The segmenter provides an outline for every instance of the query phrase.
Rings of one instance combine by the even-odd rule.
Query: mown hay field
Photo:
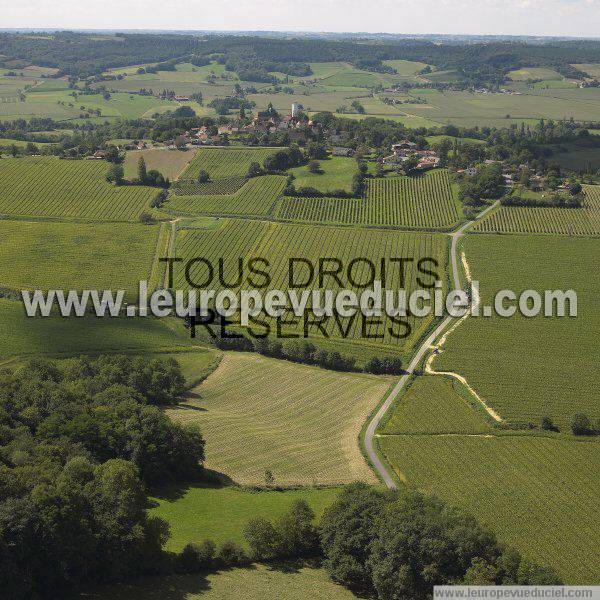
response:
[[[139,186],[115,186],[107,182],[105,176],[110,164],[103,161],[87,160],[63,160],[53,157],[35,157],[31,158],[4,159],[0,161],[0,215],[21,216],[37,216],[41,217],[114,221],[136,221],[142,212],[149,207],[158,190],[154,188]]]
[[[454,371],[462,374],[481,397],[509,422],[539,424],[542,416],[547,415],[562,429],[568,429],[574,413],[587,413],[591,419],[600,419],[600,405],[597,400],[600,383],[600,372],[595,366],[597,351],[597,335],[600,325],[597,302],[600,292],[600,282],[595,275],[598,243],[595,239],[552,236],[510,236],[468,235],[464,246],[473,279],[480,281],[483,305],[492,304],[496,292],[509,288],[517,294],[531,288],[543,294],[545,290],[574,290],[577,294],[577,317],[527,317],[520,315],[509,317],[469,318],[449,335],[441,353],[432,363],[436,371]]]
[[[585,196],[583,208],[516,207],[502,206],[491,212],[474,226],[474,231],[488,233],[554,234],[573,236],[600,235],[600,186],[584,185]]]
[[[354,158],[340,157],[331,157],[327,159],[319,161],[319,173],[311,173],[307,165],[305,165],[288,170],[295,178],[293,182],[296,188],[303,187],[312,187],[326,193],[340,189],[350,192],[352,185],[352,179],[357,170],[357,163]]]
[[[358,439],[363,422],[390,386],[390,378],[359,374],[346,374],[245,353],[225,354],[219,366],[201,385],[194,389],[191,397],[167,412],[175,421],[198,424],[206,439],[206,467],[224,473],[241,484],[265,484],[265,470],[272,471],[276,483],[283,485],[341,484],[359,480],[375,482],[374,476],[361,454]]]
[[[176,180],[193,158],[196,152],[195,150],[171,150],[163,148],[152,148],[148,149],[136,151],[127,151],[125,158],[124,165],[125,179],[134,180],[137,176],[138,163],[140,158],[144,158],[147,170],[157,170],[172,181]]]
[[[227,148],[201,148],[181,176],[181,179],[196,179],[201,170],[207,171],[212,179],[224,179],[239,176],[245,176],[251,163],[258,162],[261,166],[267,157],[281,149],[260,147],[255,148],[245,147],[229,147]]]
[[[0,246],[0,286],[15,289],[62,289],[66,291],[70,289],[125,290],[127,298],[137,297],[139,280],[149,280],[152,272],[161,228],[166,230],[166,226],[149,226],[125,223],[118,226],[107,223],[89,224],[71,223],[17,221],[0,220],[0,238],[3,242]]]
[[[335,292],[341,289],[353,289],[359,295],[371,278],[371,270],[365,261],[356,261],[351,272],[353,282],[347,275],[347,269],[354,259],[368,258],[373,263],[375,278],[382,280],[383,289],[396,290],[405,287],[408,294],[421,285],[433,285],[435,279],[444,280],[448,241],[444,235],[433,233],[418,233],[288,224],[238,220],[228,220],[219,229],[203,230],[187,229],[177,232],[176,255],[184,260],[173,267],[176,289],[185,289],[189,287],[184,277],[186,261],[198,257],[204,257],[214,265],[214,280],[209,287],[238,289],[243,285],[238,280],[238,259],[246,265],[249,258],[263,258],[269,261],[268,271],[271,277],[269,289],[287,290],[289,286],[289,258],[306,259],[313,264],[315,270],[313,279],[308,283],[309,267],[297,261],[294,266],[294,283],[308,282],[307,289],[319,289],[318,268],[320,258],[335,257],[341,261],[345,271],[341,274],[342,288],[331,275],[324,278],[323,288]],[[355,355],[376,350],[403,354],[411,351],[414,344],[432,323],[433,315],[419,318],[413,315],[398,317],[395,323],[384,314],[379,318],[363,318],[361,313],[352,318],[325,318],[319,325],[307,323],[307,334],[313,341],[334,340],[345,346],[345,351]],[[288,334],[304,335],[304,323],[302,317],[296,317],[289,311],[281,320],[296,319],[296,323],[282,326],[282,331]],[[204,264],[194,264],[188,272],[194,285],[205,284],[208,272]],[[224,281],[229,285],[221,286],[217,280],[219,258],[224,260]],[[405,258],[404,278],[399,264],[390,262],[389,258]],[[433,276],[418,272],[418,262],[423,259],[420,267],[435,272]],[[274,334],[276,325],[273,319],[260,316],[261,320],[269,323]],[[381,260],[387,259],[384,281],[382,275]],[[332,267],[332,263],[324,263],[324,267]],[[265,329],[255,326],[262,333]]]
[[[414,485],[447,501],[464,507],[497,534],[499,539],[512,545],[533,561],[554,567],[565,581],[572,584],[591,584],[596,582],[596,575],[600,570],[600,529],[596,526],[600,520],[600,508],[598,504],[600,445],[597,440],[580,441],[559,436],[547,437],[524,435],[471,436],[465,435],[403,435],[381,437],[378,443],[388,460],[409,485]]]
[[[268,175],[249,179],[236,191],[232,194],[211,194],[185,195],[178,193],[170,196],[168,202],[163,205],[163,209],[174,213],[192,215],[240,216],[258,216],[267,215],[271,213],[277,200],[283,191],[286,181],[286,177],[275,175]],[[181,187],[178,192],[182,191]]]
[[[389,227],[447,229],[458,223],[460,215],[457,201],[447,170],[436,170],[416,178],[402,177],[368,179],[365,198],[304,198],[284,197],[276,210],[276,216],[281,219],[306,222]]]

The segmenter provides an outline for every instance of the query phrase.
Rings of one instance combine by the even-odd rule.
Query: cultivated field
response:
[[[508,72],[506,76],[514,81],[541,80],[560,80],[564,78],[556,71],[554,69],[542,67],[528,67]]]
[[[600,406],[597,400],[597,391],[600,384],[598,369],[592,367],[597,345],[596,333],[600,324],[596,305],[600,289],[597,277],[593,276],[598,245],[596,240],[546,236],[505,236],[469,235],[464,243],[473,279],[480,281],[483,304],[492,304],[494,293],[507,288],[517,293],[531,288],[543,294],[544,290],[575,290],[578,297],[578,316],[569,318],[525,317],[520,315],[512,317],[469,318],[449,336],[442,352],[432,364],[436,371],[453,371],[461,373],[481,397],[507,421],[539,424],[542,415],[548,415],[563,429],[567,429],[574,414],[584,412],[594,419],[600,418]]]
[[[492,212],[474,226],[474,231],[488,233],[557,234],[577,236],[600,235],[600,186],[584,186],[586,196],[583,208],[575,209],[539,207],[507,207],[503,206]]]
[[[276,152],[279,148],[265,148],[232,147],[228,148],[200,148],[187,168],[181,175],[181,179],[196,179],[201,170],[207,171],[212,179],[226,179],[232,177],[245,176],[251,163],[256,161],[262,166],[266,157]]]
[[[416,178],[403,177],[383,178],[368,180],[365,199],[323,198],[303,198],[287,197],[283,198],[275,215],[281,219],[307,222],[409,228],[438,229],[448,229],[459,222],[459,208],[447,170],[437,170]]]
[[[327,192],[340,189],[350,192],[352,184],[352,179],[357,170],[357,163],[354,158],[336,157],[332,157],[328,159],[319,161],[320,168],[320,172],[316,173],[311,173],[306,165],[289,170],[289,172],[295,176],[293,183],[297,188],[302,187],[312,187],[323,192]]]
[[[118,187],[108,183],[104,178],[109,166],[105,161],[81,160],[63,160],[53,157],[35,157],[31,158],[5,159],[0,161],[0,214],[15,216],[33,216],[57,218],[115,221],[135,221],[144,210],[148,208],[152,200],[158,193],[158,189],[140,186],[122,186]]]
[[[171,536],[166,545],[167,551],[180,552],[187,543],[194,542],[198,543],[206,539],[211,539],[219,544],[229,539],[248,547],[242,532],[243,528],[251,518],[260,516],[271,519],[276,518],[288,511],[294,500],[305,500],[319,517],[328,506],[334,502],[340,488],[329,487],[313,488],[308,487],[285,491],[273,490],[258,491],[234,486],[216,487],[199,485],[190,487],[182,491],[178,489],[165,489],[152,499],[151,515],[161,517],[169,523],[171,530]]]
[[[136,179],[139,159],[143,156],[147,170],[157,170],[172,181],[176,180],[194,157],[196,150],[170,150],[162,148],[154,148],[150,149],[137,151],[127,151],[124,163],[125,178],[131,180]]]
[[[128,298],[137,298],[138,281],[150,278],[158,242],[160,227],[135,224],[123,224],[118,227],[108,223],[93,224],[14,221],[0,220],[0,286],[15,289],[72,289],[125,290]]]
[[[282,176],[272,175],[250,178],[244,185],[231,195],[221,194],[204,194],[187,196],[179,193],[170,196],[169,201],[163,205],[164,210],[180,214],[199,215],[236,216],[255,216],[267,215],[271,213],[278,198],[282,193],[286,183],[286,178]],[[236,186],[238,181],[234,180]],[[183,191],[181,187],[178,191]]]
[[[406,287],[408,293],[419,287],[417,263],[422,258],[437,260],[438,267],[428,260],[423,263],[423,268],[435,270],[438,279],[444,279],[447,244],[446,237],[440,234],[390,231],[230,220],[219,229],[205,230],[188,229],[178,232],[177,255],[185,260],[201,256],[206,258],[216,265],[220,257],[225,259],[225,281],[234,289],[241,285],[238,281],[238,259],[246,260],[251,257],[264,257],[270,262],[269,271],[272,277],[271,289],[288,290],[289,258],[306,258],[317,267],[320,258],[337,257],[346,268],[353,259],[367,257],[375,264],[375,277],[381,278],[380,264],[383,258],[398,257],[409,259],[405,266],[405,276],[403,280],[400,267],[388,262],[383,288],[393,290]],[[316,324],[307,323],[308,336],[315,340],[336,341],[357,356],[374,351],[380,352],[384,350],[403,353],[411,350],[415,342],[430,325],[433,317],[407,316],[395,324],[386,316],[378,320],[356,318],[325,319],[320,325],[327,333],[328,339]],[[345,273],[341,275],[343,285],[360,293],[369,279],[368,268],[363,261],[356,263],[352,271],[353,282],[349,281]],[[206,278],[206,266],[196,265],[189,270],[192,280],[201,284]],[[179,262],[175,267],[175,285],[183,289],[187,287],[182,266]],[[308,268],[296,263],[295,278],[298,283],[308,278]],[[301,319],[294,325],[284,326],[283,330],[289,333],[303,333],[303,324]],[[340,288],[331,277],[325,277],[324,288],[335,290]],[[421,280],[427,285],[433,282],[433,277],[421,274]],[[309,288],[318,288],[318,281],[313,280]],[[219,288],[216,276],[213,285]]]
[[[600,473],[596,467],[600,459],[600,444],[596,441],[579,441],[558,436],[544,437],[521,435],[479,436],[403,435],[380,438],[379,443],[387,458],[407,482],[453,503],[463,506],[494,531],[502,541],[508,542],[534,561],[554,567],[567,583],[595,583],[600,567],[600,531],[597,526],[600,516],[597,494],[600,484]]]
[[[167,412],[174,419],[180,422],[198,424],[206,437],[206,467],[224,473],[241,484],[264,484],[265,470],[271,470],[277,484],[328,484],[347,483],[357,480],[374,481],[374,476],[360,453],[358,438],[363,421],[380,400],[390,384],[390,379],[373,376],[339,373],[250,354],[234,353],[225,355],[219,367],[195,390],[190,398]]]

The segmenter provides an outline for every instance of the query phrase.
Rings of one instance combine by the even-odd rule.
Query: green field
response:
[[[308,198],[284,197],[277,209],[276,215],[279,219],[316,223],[327,223],[349,225],[364,225],[386,227],[434,229],[447,229],[457,224],[460,218],[458,205],[448,173],[444,170],[436,170],[419,177],[405,177],[368,179],[365,199],[347,198]]]
[[[473,434],[490,432],[490,428],[472,399],[457,381],[439,376],[418,376],[407,391],[394,406],[381,431],[387,435],[442,434]]]
[[[312,187],[323,192],[327,192],[340,189],[350,192],[352,185],[352,179],[357,170],[357,163],[355,159],[342,157],[331,157],[326,160],[319,160],[320,170],[318,173],[311,173],[306,165],[288,170],[296,179],[292,182],[297,188],[302,187]]]
[[[108,587],[101,591],[82,594],[80,599],[100,600],[239,600],[242,589],[244,600],[263,600],[273,598],[283,600],[350,600],[356,597],[352,592],[332,582],[324,570],[305,567],[291,568],[276,568],[257,565],[249,568],[229,570],[205,576],[171,576],[148,580],[135,584]]]
[[[542,67],[528,67],[508,72],[506,76],[514,81],[541,80],[561,80],[563,79],[562,75],[553,69]]]
[[[164,210],[180,214],[199,215],[242,216],[256,216],[267,215],[271,213],[286,184],[286,178],[278,175],[267,175],[250,179],[232,195],[217,194],[213,195],[205,194],[188,196],[179,194],[170,196],[168,202],[163,205]]]
[[[566,152],[560,152],[556,153],[550,158],[550,162],[556,163],[562,168],[581,173],[592,173],[597,172],[600,167],[600,148],[579,148],[575,147]]]
[[[268,258],[270,264],[269,271],[272,276],[271,288],[284,290],[288,289],[288,263],[290,257],[303,258],[314,262],[317,268],[319,258],[336,257],[347,267],[352,259],[366,257],[374,261],[376,277],[381,277],[380,264],[382,258],[402,257],[414,260],[405,264],[406,278],[402,282],[400,269],[388,263],[387,278],[382,287],[392,290],[402,288],[404,283],[408,293],[417,287],[417,263],[423,256],[438,261],[437,277],[443,280],[447,253],[447,240],[444,235],[433,233],[416,233],[382,230],[287,224],[237,220],[229,220],[218,229],[206,230],[186,229],[178,233],[176,256],[186,259],[202,256],[216,264],[219,258],[225,258],[225,281],[236,283],[238,258],[247,259],[252,256]],[[431,324],[433,316],[422,318],[411,316],[401,319],[403,323],[394,325],[384,316],[379,323],[357,316],[353,320],[341,317],[339,323],[331,317],[320,324],[329,336],[326,341],[339,343],[344,349],[358,356],[383,351],[403,353],[410,350],[415,342]],[[364,263],[358,263],[352,271],[356,285],[368,282],[367,269]],[[205,267],[194,265],[189,272],[192,280],[200,283],[206,278]],[[178,263],[175,267],[175,285],[182,289],[187,289],[182,265]],[[325,340],[324,335],[316,325],[307,323],[308,336],[315,340]],[[302,332],[303,324],[301,320],[294,325],[282,327],[287,333]],[[336,291],[340,287],[327,276],[324,282],[326,288]],[[308,276],[307,269],[298,267],[296,271],[297,281]],[[360,293],[361,289],[353,285],[343,275],[342,283]],[[430,282],[430,276],[423,276],[424,281]],[[425,268],[434,267],[428,261]],[[319,286],[314,281],[310,288]]]
[[[573,236],[579,236],[600,235],[600,186],[584,186],[585,194],[584,206],[580,208],[518,207],[509,207],[503,206],[491,212],[483,219],[475,225],[474,230],[478,232],[492,233],[551,234],[559,234]]]
[[[318,516],[335,500],[340,488],[309,488],[281,491],[272,490],[260,491],[231,486],[221,487],[212,487],[199,485],[183,489],[167,489],[151,499],[150,514],[161,517],[169,522],[171,529],[171,536],[165,549],[179,552],[188,543],[211,539],[220,544],[228,540],[233,540],[246,546],[242,531],[249,520],[258,516],[273,519],[288,511],[294,501],[300,499],[306,500]]]
[[[423,69],[428,66],[426,63],[399,59],[394,60],[386,60],[382,61],[385,65],[390,66],[396,70],[398,75],[407,76],[415,75],[416,74]]]
[[[567,430],[574,413],[585,412],[593,419],[600,419],[600,405],[597,401],[598,370],[592,366],[600,321],[595,307],[600,289],[594,273],[598,243],[596,239],[547,236],[507,236],[469,235],[464,244],[473,279],[480,281],[483,304],[491,304],[495,293],[507,288],[517,293],[526,289],[543,290],[576,290],[578,297],[578,316],[569,318],[525,317],[520,315],[512,317],[469,318],[449,336],[443,351],[432,364],[435,370],[454,371],[463,375],[480,396],[498,412],[502,418],[510,422],[539,424],[543,415],[549,415],[559,427]]]
[[[596,63],[587,63],[583,64],[574,64],[573,66],[578,69],[586,73],[590,76],[596,78],[600,78],[600,64]]]
[[[109,166],[105,161],[82,160],[63,160],[53,157],[34,157],[32,158],[4,159],[0,161],[0,214],[15,216],[33,216],[57,218],[71,218],[112,221],[135,221],[149,205],[158,192],[155,188],[136,186],[123,186],[117,187],[104,180]]]
[[[226,179],[232,177],[245,176],[251,163],[256,161],[262,166],[265,158],[276,152],[279,148],[240,148],[233,147],[229,148],[200,148],[187,168],[181,175],[181,179],[196,179],[201,170],[207,171],[212,179]]]
[[[322,369],[245,353],[225,354],[217,370],[193,391],[192,397],[167,412],[175,421],[198,424],[206,437],[206,467],[226,474],[239,484],[264,485],[264,471],[271,470],[278,485],[340,484],[359,480],[374,481],[374,475],[360,454],[358,438],[363,422],[389,387],[390,379],[368,375],[338,373]]]
[[[600,459],[600,444],[596,441],[578,441],[557,436],[543,437],[522,435],[478,436],[456,435],[400,435],[380,438],[379,444],[388,459],[408,483],[467,509],[481,522],[491,528],[501,540],[510,543],[533,561],[554,567],[567,583],[594,584],[600,569],[600,531],[597,526],[600,519],[597,492],[600,486],[598,463]]]
[[[128,151],[123,165],[126,179],[131,180],[136,179],[139,159],[143,156],[147,170],[157,170],[172,181],[176,180],[193,158],[195,154],[196,150],[171,150],[163,148],[152,148],[147,150],[135,151]]]
[[[13,221],[0,220],[0,286],[15,289],[72,289],[125,290],[128,298],[136,298],[139,280],[149,280],[152,272],[161,227],[132,224],[123,224],[118,227],[107,223],[95,224]],[[166,234],[166,224],[163,228]]]

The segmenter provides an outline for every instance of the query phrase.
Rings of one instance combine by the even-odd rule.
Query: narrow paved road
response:
[[[365,448],[370,461],[387,487],[395,490],[396,485],[394,480],[380,459],[374,447],[374,437],[376,429],[393,402],[404,387],[425,354],[449,324],[455,318],[451,316],[447,316],[426,339],[421,345],[406,369],[406,373],[401,377],[368,425],[365,435]],[[458,240],[463,234],[465,229],[483,217],[496,206],[498,201],[484,210],[473,220],[467,222],[451,235],[451,259],[452,275],[454,283],[454,289],[461,289],[456,248]]]

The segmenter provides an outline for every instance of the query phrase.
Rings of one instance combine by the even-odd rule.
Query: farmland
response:
[[[288,170],[295,178],[293,182],[296,187],[312,187],[321,191],[326,192],[341,189],[350,193],[351,189],[353,175],[357,172],[357,163],[353,158],[337,157],[332,157],[328,159],[319,161],[319,173],[311,173],[306,165]]]
[[[495,293],[502,289],[510,289],[517,293],[526,289],[542,290],[574,289],[578,296],[578,317],[572,318],[525,317],[519,314],[511,318],[497,317],[468,319],[449,336],[443,351],[433,363],[434,370],[455,371],[463,375],[481,397],[509,422],[539,424],[541,417],[547,414],[562,429],[567,429],[574,414],[580,412],[587,413],[592,419],[600,417],[600,408],[597,402],[598,371],[590,367],[589,357],[593,356],[599,322],[594,300],[600,292],[597,278],[591,277],[596,259],[597,241],[593,239],[544,236],[503,236],[471,235],[464,243],[473,278],[480,281],[483,304],[490,304]]]
[[[390,383],[389,379],[367,375],[341,374],[313,367],[243,353],[239,354],[226,354],[219,367],[194,392],[190,398],[167,412],[175,421],[199,424],[206,437],[206,464],[209,468],[224,473],[241,484],[264,484],[264,471],[271,470],[277,483],[282,485],[339,484],[359,480],[374,481],[374,477],[361,455],[358,445],[358,438],[362,422],[380,400]]]
[[[219,258],[225,257],[225,281],[235,282],[237,278],[237,260],[251,257],[266,257],[270,263],[271,285],[273,289],[287,290],[288,286],[288,262],[290,257],[303,258],[318,262],[320,257],[337,257],[347,266],[354,258],[367,257],[374,261],[377,276],[381,277],[379,266],[383,257],[403,257],[409,259],[405,266],[405,280],[401,279],[400,269],[389,264],[384,288],[395,289],[406,287],[408,293],[417,287],[417,262],[422,258],[437,260],[437,269],[428,260],[424,264],[435,270],[439,279],[444,279],[447,243],[445,236],[433,233],[416,233],[273,223],[264,223],[253,221],[229,220],[220,229],[206,230],[187,229],[179,232],[177,242],[177,255],[186,260],[201,255],[216,264]],[[331,318],[321,323],[331,340],[346,346],[354,355],[384,350],[403,353],[409,350],[431,323],[432,315],[422,318],[411,316],[401,319],[402,323],[392,324],[386,316],[379,323],[366,320],[341,318],[339,324]],[[317,325],[307,323],[309,336],[315,340],[323,340],[325,335]],[[182,267],[175,265],[175,284],[182,289],[187,288]],[[363,265],[352,273],[356,284],[367,280],[367,268]],[[190,270],[191,280],[201,282],[207,274],[197,265]],[[309,275],[305,269],[296,269],[298,281]],[[302,331],[302,321],[283,330]],[[325,283],[335,291],[340,287],[326,277]],[[343,281],[349,287],[360,293],[360,288]],[[431,277],[423,275],[423,280],[429,283]]]
[[[459,209],[447,171],[434,171],[418,178],[399,177],[387,178],[376,178],[368,181],[365,199],[345,198],[283,198],[276,212],[277,217],[286,220],[352,225],[362,225],[407,228],[447,229],[459,222]]]
[[[562,76],[556,71],[550,68],[528,67],[508,72],[507,76],[514,81],[541,80],[561,80]]]
[[[105,161],[72,161],[49,157],[37,158],[4,159],[0,161],[0,214],[14,216],[33,216],[57,218],[115,221],[135,221],[158,193],[156,189],[139,186],[126,186],[116,187],[105,181],[105,175],[109,167]]]
[[[196,179],[201,170],[207,171],[212,179],[223,179],[246,175],[251,162],[257,162],[262,165],[266,157],[276,152],[277,148],[233,148],[201,148],[182,175],[180,179]]]
[[[172,535],[167,544],[167,550],[178,552],[189,542],[200,542],[208,538],[219,544],[228,540],[233,540],[247,547],[243,534],[243,529],[251,516],[262,516],[266,518],[275,518],[286,512],[295,500],[304,499],[313,509],[318,517],[334,501],[339,489],[334,487],[308,488],[281,491],[277,490],[249,490],[234,486],[215,487],[211,486],[194,485],[183,490],[165,488],[151,499],[152,507],[149,514],[163,518],[170,524]]]
[[[600,444],[596,441],[579,441],[558,436],[544,437],[523,435],[467,436],[404,435],[381,437],[379,443],[387,458],[409,483],[453,503],[463,506],[494,531],[500,539],[511,544],[532,560],[553,566],[567,582],[593,583],[600,568],[600,531],[595,525],[600,518],[597,497],[600,480],[597,465],[600,458]]]
[[[162,148],[151,148],[151,149],[136,151],[128,151],[125,158],[124,165],[125,178],[131,180],[137,178],[137,170],[139,159],[143,156],[147,170],[155,169],[162,173],[164,177],[168,177],[172,181],[176,180],[195,155],[195,150],[170,150]]]
[[[509,207],[503,206],[491,213],[474,226],[474,230],[478,232],[490,233],[559,234],[573,236],[579,236],[600,235],[600,186],[584,186],[585,196],[583,208],[574,209],[541,207]]]
[[[14,221],[0,220],[0,238],[4,241],[0,247],[0,286],[16,289],[99,289],[126,290],[127,297],[136,297],[139,280],[148,280],[152,269],[159,235],[159,226],[148,226],[136,224],[124,224],[117,228],[112,224],[90,224]]]
[[[232,195],[216,194],[205,194],[189,196],[183,195],[172,195],[163,208],[170,212],[193,215],[257,216],[270,214],[279,196],[283,191],[286,181],[285,177],[274,175],[251,178]]]

